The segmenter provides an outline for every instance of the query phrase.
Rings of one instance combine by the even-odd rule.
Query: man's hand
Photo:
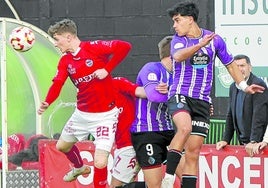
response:
[[[219,150],[226,146],[228,143],[225,141],[220,141],[216,143],[216,150]]]
[[[265,88],[259,85],[253,84],[251,85],[247,87],[246,86],[245,92],[251,94],[259,93],[263,93],[265,89]]]
[[[108,72],[103,68],[101,69],[96,70],[93,74],[94,77],[100,79],[100,80],[105,78],[108,74]]]
[[[248,143],[247,145],[246,143],[245,149],[247,153],[250,157],[253,157],[254,153],[253,154],[253,149],[254,145],[258,144],[256,143]]]
[[[49,106],[50,105],[46,102],[42,102],[37,112],[40,116]]]
[[[200,40],[199,45],[203,47],[209,44],[211,40],[215,37],[216,34],[214,33],[210,33],[212,34],[205,35],[201,41]]]
[[[168,84],[166,83],[159,83],[156,87],[155,89],[160,93],[163,94],[167,94],[168,92]]]
[[[253,155],[256,154],[260,154],[260,153],[267,145],[267,143],[265,142],[261,142],[254,144],[252,150]]]

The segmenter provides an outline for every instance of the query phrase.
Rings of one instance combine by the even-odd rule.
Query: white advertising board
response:
[[[268,63],[266,59],[266,55],[268,54],[268,0],[215,0],[215,33],[219,34],[226,42],[227,46],[229,50],[233,55],[242,54],[248,55],[250,59],[253,66],[253,73],[256,75],[261,77],[267,84],[268,70]],[[215,92],[215,97],[221,97],[228,96],[228,89],[230,85],[233,81],[226,69],[220,62],[217,58],[216,64],[215,75],[215,84],[216,87]]]

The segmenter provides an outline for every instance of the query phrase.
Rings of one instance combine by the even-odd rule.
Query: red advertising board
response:
[[[202,149],[201,154],[199,160],[199,174],[198,179],[199,187],[206,188],[227,188],[225,187],[234,188],[264,188],[268,187],[268,149],[266,149],[260,154],[253,157],[249,157],[245,150],[244,146],[227,146],[222,150],[218,151],[215,149],[215,145],[204,145]]]
[[[264,188],[268,187],[268,178],[263,178],[268,176],[268,149],[265,149],[262,154],[252,157],[248,156],[243,146],[228,146],[218,152],[215,148],[215,145],[204,145],[201,151],[199,162],[198,187],[203,188],[224,188],[228,187],[237,188]],[[81,155],[85,163],[91,167],[92,173],[85,176],[79,176],[76,181],[66,183],[62,179],[65,173],[71,169],[71,164],[63,154],[56,150],[55,145],[57,141],[51,141],[43,140],[39,142],[40,158],[40,188],[54,188],[58,187],[79,188],[93,188],[93,159],[95,147],[93,143],[89,141],[81,142],[77,143]],[[108,169],[112,167],[113,156],[110,154]],[[143,181],[143,174],[140,172],[137,179],[139,181]],[[179,188],[180,186],[179,180],[177,178],[175,188]],[[109,181],[111,177],[109,172],[108,179]]]

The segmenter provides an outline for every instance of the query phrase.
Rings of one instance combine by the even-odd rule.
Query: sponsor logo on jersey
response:
[[[107,46],[111,47],[112,43],[111,41],[102,41],[101,43],[106,46]]]
[[[94,79],[94,75],[92,74],[88,74],[90,75],[87,75],[83,77],[81,77],[77,79],[72,79],[72,80],[75,86],[76,85],[77,85],[82,82],[89,82]]]
[[[194,68],[199,69],[204,68],[208,65],[210,61],[210,57],[208,55],[201,52],[194,54],[190,60],[190,62]]]
[[[68,70],[69,74],[75,74],[76,73],[76,69],[71,66],[73,65],[69,64],[68,65],[67,72]]]
[[[209,126],[209,124],[205,122],[192,120],[192,126],[204,127],[205,128],[209,129],[210,124]]]
[[[90,41],[90,43],[91,45],[98,44],[98,40],[94,40],[96,41]]]

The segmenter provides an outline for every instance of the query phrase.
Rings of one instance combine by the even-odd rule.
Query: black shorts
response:
[[[168,106],[169,112],[172,116],[177,113],[181,111],[188,111],[192,119],[192,135],[199,135],[205,137],[207,136],[209,130],[210,116],[210,105],[208,102],[197,99],[195,99],[181,95],[177,94],[170,98],[168,102]]]
[[[131,133],[131,135],[133,146],[135,150],[137,159],[140,166],[144,169],[159,166],[166,160],[167,154],[167,146],[169,146],[172,139],[174,135],[174,131],[172,130],[170,131],[149,132]]]

